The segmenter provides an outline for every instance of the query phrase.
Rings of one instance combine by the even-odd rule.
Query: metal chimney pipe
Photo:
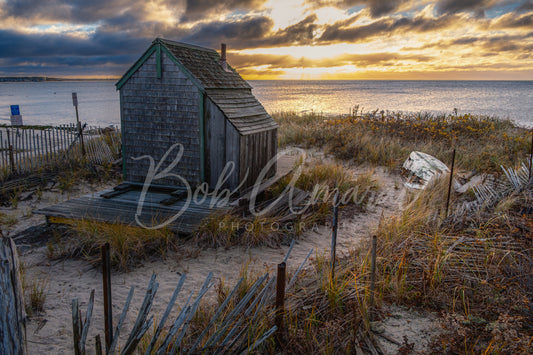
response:
[[[226,45],[225,43],[221,43],[221,61],[226,61]]]

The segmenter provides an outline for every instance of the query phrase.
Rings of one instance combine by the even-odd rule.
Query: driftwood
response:
[[[26,337],[26,315],[24,307],[23,294],[22,286],[19,273],[20,268],[15,244],[11,238],[3,236],[0,230],[0,336],[0,354],[4,354],[8,355],[15,354],[27,354]]]

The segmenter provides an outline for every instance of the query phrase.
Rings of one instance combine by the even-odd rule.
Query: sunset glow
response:
[[[454,0],[427,1],[345,0],[230,0],[155,0],[151,1],[101,0],[84,2],[64,0],[0,0],[0,76],[38,75],[66,77],[119,77],[143,52],[156,36],[217,49],[222,41],[228,45],[228,62],[247,79],[372,79],[533,80],[533,1],[481,0],[468,1]]]

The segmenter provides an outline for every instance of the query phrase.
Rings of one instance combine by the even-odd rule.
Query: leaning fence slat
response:
[[[129,355],[133,354],[138,344],[144,335],[152,325],[154,320],[152,315],[138,330],[132,332],[130,336],[134,334],[134,336],[131,341],[127,342],[124,349],[121,354],[122,355]]]
[[[80,340],[80,348],[83,354],[84,352],[85,354],[85,346],[91,319],[92,315],[93,306],[94,302],[94,297],[95,291],[94,288],[91,292],[89,302],[87,308],[83,329]]]
[[[294,274],[289,283],[287,287],[287,290],[291,288],[291,287],[295,282],[299,274],[303,268],[303,267],[312,253],[314,251],[311,248],[306,257],[300,265],[296,272]]]
[[[230,313],[224,320],[220,326],[220,330],[216,332],[210,337],[206,343],[205,347],[208,347],[215,343],[223,334],[228,327],[233,323],[233,319],[239,314],[248,303],[256,292],[260,285],[265,281],[268,276],[268,272],[267,274],[257,280],[252,286],[246,294]]]
[[[224,351],[225,351],[226,347],[225,344],[228,343],[239,330],[243,322],[243,319],[240,319],[228,333],[224,339],[223,339],[218,347],[217,351],[215,351],[213,355],[217,355]]]
[[[155,355],[161,355],[166,353],[166,350],[170,344],[170,343],[186,318],[191,308],[189,304],[192,297],[193,293],[191,292],[186,302],[182,308],[180,312],[175,321],[171,327],[162,343],[158,349]]]
[[[114,354],[114,350],[118,342],[118,340],[122,326],[128,312],[131,300],[133,296],[134,291],[134,287],[131,287],[125,303],[120,317],[114,333],[113,336],[114,336],[112,341],[109,347],[107,354]]]
[[[295,239],[293,239],[291,243],[288,251],[283,261],[283,262],[287,263],[288,260],[292,250],[295,244]]]
[[[201,300],[206,293],[211,288],[212,284],[210,283],[213,276],[213,274],[211,271],[207,276],[203,284],[195,301],[192,306],[191,310],[183,325],[182,330],[178,334],[175,342],[170,354],[174,354],[176,349],[180,347],[182,339],[184,338],[187,329],[190,323],[190,321],[194,315],[199,305]]]
[[[136,320],[129,337],[126,342],[126,344],[130,344],[145,322],[149,312],[152,306],[153,300],[157,291],[159,285],[156,281],[156,274],[152,274],[145,296],[143,303],[140,309]]]
[[[234,288],[226,298],[222,304],[215,313],[210,322],[204,330],[190,349],[188,354],[192,354],[196,349],[199,344],[209,330],[214,324],[218,319],[235,294],[244,280],[244,277],[241,277]],[[147,355],[149,354],[144,354]]]
[[[149,345],[146,350],[145,355],[149,355],[152,351],[168,317],[174,305],[178,295],[184,283],[186,278],[186,274],[183,274],[180,279],[173,293],[161,320],[153,336]]]
[[[277,328],[278,327],[274,326],[266,332],[265,333],[260,339],[255,342],[254,343],[251,348],[248,348],[241,352],[241,355],[249,354],[250,353],[263,343],[263,342],[276,332]]]

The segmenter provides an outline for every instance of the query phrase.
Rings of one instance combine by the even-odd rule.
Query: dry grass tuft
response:
[[[62,236],[56,234],[48,246],[48,258],[82,257],[94,264],[99,264],[101,260],[101,247],[106,243],[110,243],[110,256],[112,265],[120,270],[128,271],[142,260],[146,260],[155,255],[164,257],[169,251],[177,250],[177,236],[167,228],[162,228],[153,230],[119,224],[111,224],[88,220],[78,221],[72,228],[72,232]]]
[[[426,152],[445,162],[449,160],[449,152],[453,146],[457,149],[456,161],[459,167],[500,174],[500,164],[513,165],[527,155],[530,138],[527,130],[516,126],[510,120],[502,120],[490,117],[466,114],[461,116],[451,115],[435,116],[421,113],[413,114],[376,111],[347,117],[338,117],[325,120],[322,115],[308,114],[280,113],[273,116],[280,126],[278,141],[281,146],[292,144],[308,147],[318,146],[338,158],[356,162],[397,168],[413,150]]]

